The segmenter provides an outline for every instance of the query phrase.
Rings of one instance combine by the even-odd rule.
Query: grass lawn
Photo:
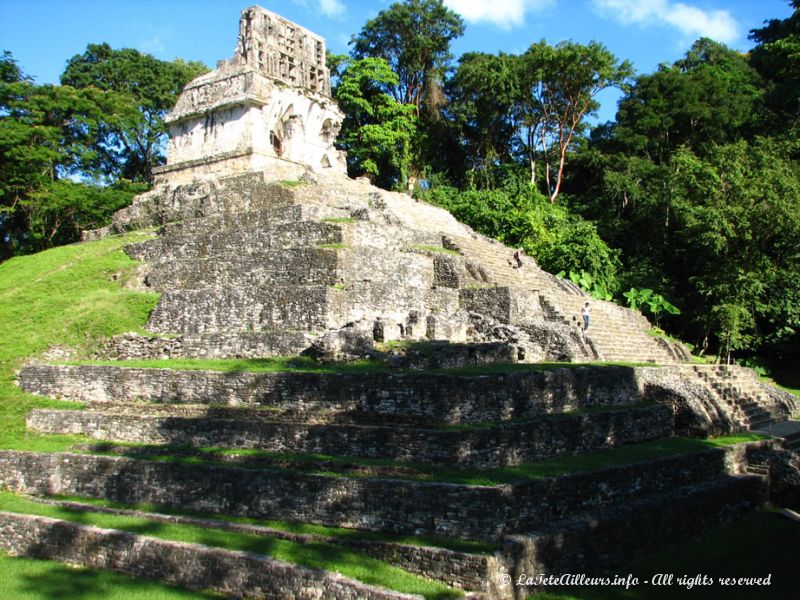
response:
[[[54,562],[9,556],[0,551],[0,596],[5,600],[193,600],[220,598],[222,596],[187,591],[148,581],[106,571],[97,571],[69,566]]]
[[[79,404],[50,400],[22,392],[14,383],[14,372],[26,358],[39,354],[53,343],[79,347],[89,352],[102,338],[127,331],[142,331],[149,315],[159,297],[155,294],[127,289],[123,286],[132,276],[137,263],[126,256],[122,249],[124,245],[147,238],[151,234],[139,232],[105,239],[97,242],[59,247],[33,255],[14,258],[0,264],[0,379],[0,448],[45,451],[55,451],[67,449],[75,440],[65,436],[44,436],[26,433],[24,419],[31,408],[80,408]]]
[[[155,368],[179,370],[203,370],[235,373],[242,372],[286,372],[340,374],[396,373],[469,376],[477,376],[523,372],[537,372],[561,369],[595,369],[607,367],[652,367],[657,366],[650,363],[581,363],[500,363],[442,369],[404,369],[390,366],[378,360],[361,360],[343,363],[327,362],[318,362],[311,358],[298,356],[249,359],[208,359],[192,358],[170,359],[117,360],[89,360],[67,361],[62,364],[75,365],[93,365],[132,368]],[[402,347],[432,347],[430,342],[416,342],[412,344],[386,344],[383,348]]]

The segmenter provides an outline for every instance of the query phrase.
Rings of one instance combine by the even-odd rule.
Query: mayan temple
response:
[[[797,437],[702,445],[706,437],[775,428],[798,411],[794,396],[759,381],[754,372],[737,366],[696,365],[683,345],[652,334],[650,323],[636,311],[588,297],[579,287],[544,271],[528,258],[515,269],[512,249],[476,233],[440,208],[348,178],[344,154],[334,146],[344,116],[332,98],[323,38],[259,6],[243,10],[233,57],[188,84],[168,118],[168,161],[157,170],[155,185],[100,230],[84,232],[85,242],[136,230],[153,230],[152,236],[125,249],[139,264],[139,286],[160,295],[146,332],[109,338],[92,364],[30,363],[18,375],[24,391],[83,403],[83,410],[35,409],[26,416],[30,432],[82,435],[93,441],[59,453],[0,451],[0,483],[9,490],[97,511],[99,500],[113,502],[117,514],[251,535],[276,544],[323,545],[329,554],[361,554],[433,587],[427,592],[393,588],[258,550],[245,552],[35,516],[0,513],[0,549],[108,569],[235,597],[378,599],[467,597],[495,600],[523,599],[544,585],[517,585],[519,578],[566,573],[602,574],[648,552],[700,535],[764,505],[785,490],[785,474],[798,467]],[[166,360],[251,359],[308,356],[330,369],[230,370],[171,368]],[[591,467],[538,468],[552,459],[634,449],[678,446],[653,458],[616,459]],[[579,308],[592,301],[592,328],[582,332]],[[126,365],[133,360],[162,360],[158,368]],[[357,358],[375,368],[347,368]]]

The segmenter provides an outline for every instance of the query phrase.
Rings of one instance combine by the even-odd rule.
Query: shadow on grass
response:
[[[134,579],[128,576],[116,573],[95,571],[68,566],[57,562],[36,559],[11,557],[0,553],[0,572],[2,572],[2,589],[0,597],[11,600],[122,600],[211,600],[220,596],[206,593],[186,591],[149,580]]]
[[[668,586],[656,586],[641,584],[628,590],[616,587],[566,589],[563,593],[535,594],[535,600],[667,600],[687,598],[738,600],[793,600],[798,598],[797,570],[800,563],[800,523],[793,522],[774,512],[764,511],[743,518],[730,526],[715,531],[696,541],[679,544],[665,551],[645,557],[615,570],[611,575],[631,573],[642,581],[649,580],[656,574],[674,574],[673,584]],[[763,578],[771,574],[770,585],[719,585],[719,578]],[[691,587],[678,585],[678,579],[683,576],[694,577],[699,574],[714,578],[714,585]]]

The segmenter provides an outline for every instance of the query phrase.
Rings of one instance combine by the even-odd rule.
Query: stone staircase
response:
[[[797,410],[797,403],[792,395],[780,392],[773,387],[760,382],[754,371],[742,367],[727,365],[688,365],[680,368],[687,378],[695,378],[702,382],[704,388],[710,392],[712,409],[724,414],[731,425],[731,430],[748,430],[759,431],[768,428],[770,424],[785,421]]]
[[[647,335],[650,325],[641,314],[608,302],[596,300],[568,281],[560,279],[542,270],[531,259],[523,257],[523,267],[515,268],[512,258],[512,250],[493,240],[475,235],[471,237],[444,236],[444,246],[456,250],[479,266],[487,284],[499,286],[536,290],[546,314],[572,328],[582,328],[581,307],[584,301],[591,301],[592,313],[590,329],[585,335],[595,352],[595,359],[613,362],[649,362],[665,364],[690,360],[688,352],[678,345]]]

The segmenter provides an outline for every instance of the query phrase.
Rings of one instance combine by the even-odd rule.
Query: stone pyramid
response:
[[[635,556],[696,535],[763,505],[782,485],[775,464],[797,470],[789,439],[710,446],[685,438],[733,433],[784,420],[798,409],[793,397],[758,381],[751,371],[734,367],[681,364],[690,357],[680,346],[648,335],[649,323],[636,312],[596,300],[588,336],[577,325],[585,293],[528,262],[512,269],[512,250],[475,233],[441,209],[346,178],[343,158],[332,145],[342,117],[329,95],[323,39],[261,8],[243,11],[235,57],[189,84],[170,117],[170,155],[155,187],[115,216],[109,228],[85,234],[87,240],[135,229],[157,228],[157,235],[126,250],[141,263],[141,284],[162,293],[144,336],[130,334],[111,339],[102,353],[115,358],[252,358],[310,353],[327,358],[391,355],[392,344],[428,345],[426,351],[397,357],[399,367],[366,372],[274,372],[136,368],[120,364],[27,365],[18,376],[25,391],[87,403],[84,410],[34,409],[26,419],[31,432],[83,435],[90,440],[63,454],[0,451],[0,484],[66,508],[62,495],[124,503],[111,508],[70,500],[84,515],[101,509],[162,523],[182,523],[307,545],[329,543],[332,555],[354,551],[446,586],[439,597],[522,599],[545,583],[515,585],[521,578],[560,573],[601,573]],[[38,517],[0,512],[0,547],[18,553],[113,569],[242,598],[421,598],[258,553],[239,552]],[[627,445],[657,459],[618,458],[602,466],[553,470],[546,459],[625,450]],[[449,366],[566,361],[586,364],[461,372]],[[328,526],[326,533],[297,533],[290,526],[230,523],[229,516]],[[595,361],[655,363],[660,366],[592,366]],[[160,507],[141,512],[138,502]]]
[[[690,358],[682,346],[648,334],[651,325],[638,312],[589,298],[580,289],[541,270],[531,259],[518,269],[512,268],[512,250],[476,233],[439,208],[347,178],[342,154],[333,145],[343,117],[331,98],[324,39],[258,7],[244,11],[235,57],[188,84],[168,118],[170,138],[167,164],[158,170],[156,187],[116,214],[110,227],[84,235],[87,240],[132,229],[160,227],[158,239],[130,248],[130,255],[145,262],[145,285],[164,294],[149,323],[150,331],[181,336],[165,344],[156,339],[121,339],[116,356],[268,356],[307,351],[315,342],[320,352],[368,354],[373,342],[432,340],[473,346],[439,350],[451,360],[501,360],[507,362],[577,361],[681,362]],[[592,327],[585,336],[580,328],[580,306],[589,299],[593,306]]]

